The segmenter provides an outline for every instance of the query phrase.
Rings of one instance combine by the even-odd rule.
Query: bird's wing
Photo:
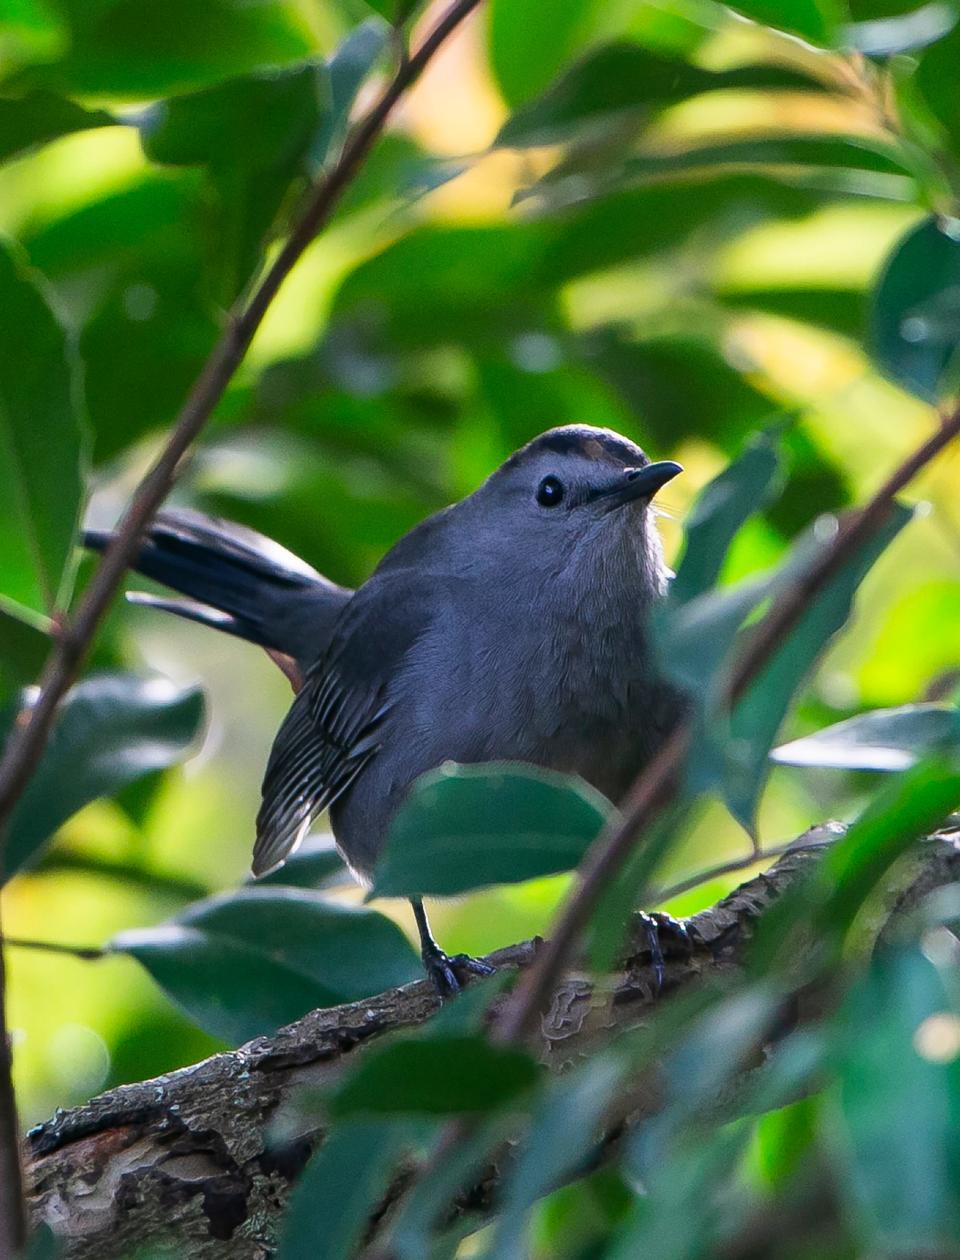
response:
[[[346,607],[328,651],[308,675],[276,737],[265,774],[252,867],[254,875],[263,875],[284,861],[297,846],[313,820],[348,788],[380,746],[381,725],[392,707],[391,684],[406,654],[430,621],[413,582],[401,574],[369,582]]]

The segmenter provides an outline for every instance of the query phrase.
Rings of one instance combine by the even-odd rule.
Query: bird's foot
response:
[[[685,923],[668,914],[660,912],[649,913],[640,911],[639,918],[645,935],[655,982],[655,990],[658,995],[663,989],[665,977],[665,962],[667,957],[689,958],[695,949],[692,935]]]
[[[424,967],[434,985],[441,1000],[444,1001],[457,995],[464,986],[464,978],[469,975],[478,976],[486,976],[494,973],[495,968],[484,962],[465,954],[448,956],[438,945],[423,948],[421,955]]]

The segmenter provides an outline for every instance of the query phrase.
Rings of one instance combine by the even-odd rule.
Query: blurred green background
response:
[[[883,151],[899,124],[865,58],[836,56],[747,22],[711,0],[557,4],[548,24],[535,0],[493,0],[453,38],[403,105],[328,232],[310,247],[278,298],[173,498],[244,523],[279,540],[339,583],[359,584],[394,540],[422,517],[471,490],[513,449],[550,425],[579,421],[614,427],[687,470],[668,490],[661,529],[673,556],[688,503],[756,428],[786,417],[790,476],[781,499],[748,526],[731,560],[729,578],[768,566],[815,515],[861,500],[932,426],[934,410],[879,377],[864,351],[866,296],[892,246],[937,201],[938,180],[892,162]],[[368,10],[360,4],[200,1],[148,11],[135,4],[30,3],[0,24],[0,91],[59,91],[132,122],[62,135],[0,167],[0,232],[18,242],[82,354],[91,440],[89,520],[112,524],[198,372],[244,274],[242,204],[261,168],[151,161],[143,107],[155,97],[209,86],[237,73],[330,53]],[[115,607],[94,662],[200,683],[207,696],[207,732],[190,760],[72,818],[38,865],[3,890],[7,935],[97,945],[120,929],[159,922],[204,892],[237,886],[247,871],[263,765],[291,693],[275,666],[257,649],[142,609]],[[855,621],[823,661],[782,736],[790,738],[865,709],[944,694],[958,661],[960,457],[954,450],[911,488],[930,507],[891,547],[864,584]],[[27,1123],[107,1086],[165,1071],[216,1049],[127,957],[91,963],[15,949],[9,952],[10,1013],[20,1105]],[[434,907],[434,927],[447,948],[478,953],[546,929],[565,877],[488,892]],[[775,769],[761,809],[761,840],[775,844],[828,817],[850,818],[871,786],[869,775]],[[698,816],[663,877],[679,876],[743,852],[749,841],[718,805]],[[586,110],[568,68],[600,48]],[[669,908],[686,912],[714,900],[733,880],[710,883]],[[20,590],[14,551],[0,559],[0,591]],[[721,163],[688,155],[726,143],[745,145]],[[822,149],[798,162],[786,142],[813,137]],[[2,650],[5,688],[22,681]],[[383,907],[412,931],[404,903]],[[33,640],[14,659],[38,659]]]

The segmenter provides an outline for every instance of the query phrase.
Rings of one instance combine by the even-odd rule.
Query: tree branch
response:
[[[345,189],[359,170],[400,98],[417,79],[445,40],[479,4],[481,0],[454,0],[414,53],[403,61],[381,96],[351,132],[336,163],[318,185],[275,260],[255,286],[249,300],[238,305],[198,377],[157,460],[143,478],[73,617],[64,619],[41,676],[36,700],[20,712],[0,762],[0,874],[4,868],[2,848],[11,812],[30,779],[49,740],[60,703],[86,657],[98,627],[138,549],[143,532],[175,482],[181,462],[215,408],[242,359],[282,283],[318,232],[327,224]],[[0,966],[0,1260],[10,1260],[24,1241],[23,1195],[17,1157],[15,1100],[10,1076],[3,970]]]
[[[110,1260],[150,1245],[174,1247],[183,1260],[261,1260],[270,1252],[291,1185],[324,1133],[295,1118],[297,1093],[305,1086],[322,1088],[334,1081],[355,1054],[385,1034],[422,1023],[438,1009],[432,986],[424,980],[351,1005],[313,1012],[274,1035],[153,1080],[119,1087],[30,1131],[27,1169],[31,1210],[35,1221],[45,1221],[63,1239],[66,1260]],[[646,935],[638,926],[616,971],[595,985],[580,971],[567,972],[556,988],[536,1031],[535,1052],[550,1069],[560,1070],[591,1055],[620,1034],[646,1021],[659,1002],[645,949]],[[818,861],[825,844],[842,830],[835,823],[806,834],[772,868],[689,921],[696,945],[691,956],[667,959],[665,993],[672,993],[705,978],[737,970],[761,915]],[[960,852],[950,839],[938,838],[923,847],[920,875],[911,869],[909,883],[927,890],[960,878]],[[528,941],[491,954],[494,966],[528,969],[542,949],[542,942]],[[637,1112],[639,1120],[657,1110],[653,1094]],[[915,900],[899,891],[897,906],[908,913]],[[482,1192],[491,1199],[497,1189],[494,1177]]]

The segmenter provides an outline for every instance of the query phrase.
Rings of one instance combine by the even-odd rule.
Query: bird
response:
[[[509,456],[475,491],[416,525],[394,545],[356,591],[336,584],[278,544],[249,529],[190,510],[163,510],[148,529],[133,567],[186,598],[133,596],[143,602],[258,644],[282,665],[298,689],[271,749],[263,782],[252,864],[255,877],[272,872],[293,853],[319,814],[327,809],[336,845],[355,877],[368,885],[398,808],[419,776],[446,763],[522,762],[578,776],[616,803],[668,735],[681,710],[677,691],[658,674],[650,638],[649,615],[670,581],[652,503],[657,492],[683,470],[675,461],[652,462],[637,443],[609,429],[580,424],[548,429]],[[411,898],[425,969],[443,998],[457,993],[466,974],[487,974],[489,966],[466,955],[448,956],[434,938],[421,899]],[[102,552],[112,537],[109,531],[87,530],[85,545]]]

